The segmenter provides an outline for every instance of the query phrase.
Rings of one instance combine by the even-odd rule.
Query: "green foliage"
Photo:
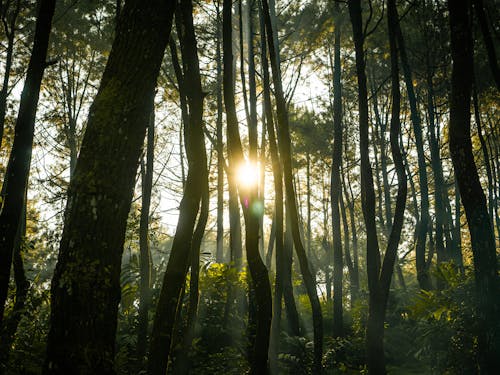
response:
[[[407,320],[409,334],[414,337],[412,353],[414,357],[422,362],[427,363],[432,370],[438,373],[460,374],[477,373],[477,348],[478,326],[475,308],[476,302],[473,279],[471,271],[463,275],[451,264],[443,264],[439,273],[446,283],[446,289],[421,292],[410,307]]]
[[[313,343],[305,337],[297,336],[290,336],[283,332],[281,336],[280,351],[278,355],[278,361],[280,373],[287,374],[312,374],[311,369],[313,361]]]

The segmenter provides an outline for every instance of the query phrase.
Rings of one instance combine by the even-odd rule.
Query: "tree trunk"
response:
[[[217,170],[217,226],[216,249],[216,261],[221,264],[224,260],[224,176],[224,166],[223,141],[223,126],[222,79],[222,66],[221,43],[221,22],[219,1],[216,5],[217,18],[216,19],[217,24],[216,35],[216,70],[217,76],[216,97],[217,109],[216,132]]]
[[[252,344],[252,352],[250,356],[250,374],[268,374],[268,356],[269,340],[272,312],[271,290],[267,270],[260,256],[258,246],[259,242],[258,237],[259,225],[258,216],[255,212],[254,205],[259,204],[257,194],[257,183],[255,186],[247,187],[241,185],[237,186],[245,221],[245,244],[248,264],[255,292],[256,310],[256,329],[255,340]],[[228,148],[230,173],[234,173],[237,167],[244,162],[244,158],[238,126],[234,96],[232,65],[233,65],[232,44],[232,2],[228,0],[223,0],[223,75],[224,100],[227,122]]]
[[[14,140],[7,167],[2,188],[2,209],[0,215],[0,328],[2,324],[5,303],[7,295],[15,241],[22,215],[23,208],[25,204],[25,194],[28,184],[28,179],[31,161],[35,121],[41,83],[45,69],[47,65],[46,60],[48,44],[55,4],[55,0],[41,0],[36,22],[33,46],[20,102],[19,110],[15,128]]]
[[[261,40],[261,58],[263,83],[263,92],[265,115],[266,128],[269,141],[269,148],[271,156],[275,195],[275,208],[272,225],[271,234],[274,232],[274,240],[276,248],[275,256],[276,262],[275,289],[273,304],[273,316],[271,328],[270,359],[271,373],[275,374],[277,371],[277,360],[279,341],[279,336],[281,328],[282,304],[284,289],[285,260],[284,237],[284,233],[283,180],[279,153],[277,145],[270,92],[270,82],[266,43],[266,33],[262,9],[259,5],[259,13]],[[270,249],[272,249],[271,244],[272,239],[270,237]],[[270,267],[270,259],[267,267]]]
[[[388,27],[391,62],[391,86],[392,104],[390,130],[390,139],[392,158],[395,165],[398,181],[398,189],[393,220],[386,250],[379,276],[369,284],[369,313],[367,327],[367,362],[369,374],[386,374],[383,336],[385,315],[389,292],[395,261],[397,257],[397,251],[404,219],[407,191],[407,181],[401,152],[399,144],[400,120],[400,94],[398,60],[398,49],[396,45],[396,32],[398,17],[395,0],[388,0]]]
[[[188,161],[188,173],[184,195],[181,202],[178,223],[157,306],[150,343],[150,352],[148,364],[148,374],[153,375],[163,375],[167,370],[173,335],[173,328],[176,321],[176,311],[181,308],[182,302],[180,295],[185,283],[186,275],[193,250],[199,245],[195,241],[200,240],[194,237],[203,233],[204,229],[204,214],[200,211],[199,225],[193,235],[196,220],[200,206],[200,201],[204,205],[203,201],[208,178],[206,154],[203,127],[203,97],[197,50],[197,44],[195,36],[192,16],[193,8],[191,0],[181,0],[176,17],[179,24],[182,58],[184,70],[183,80],[185,93],[188,102],[189,114],[189,122],[186,126],[186,153]]]
[[[487,176],[488,186],[488,211],[491,225],[494,233],[494,210],[493,181],[490,162],[489,155],[485,139],[483,133],[478,96],[475,84],[473,86],[473,95],[474,117],[477,128],[477,134],[480,141],[481,148],[483,156],[483,160],[485,167]]]
[[[151,112],[147,133],[146,160],[145,167],[142,172],[142,198],[139,234],[140,256],[140,276],[139,291],[140,299],[138,313],[138,326],[137,355],[141,362],[146,352],[149,320],[148,314],[151,302],[151,257],[149,245],[149,224],[150,208],[153,178],[154,149],[155,127],[154,108]]]
[[[25,304],[27,295],[30,287],[30,283],[26,277],[23,261],[23,247],[25,246],[26,224],[26,204],[23,209],[21,222],[18,227],[18,231],[15,242],[13,258],[14,278],[16,290],[15,291],[15,299],[13,308],[8,317],[5,321],[0,332],[0,374],[3,374],[8,364],[10,354],[12,346],[18,326],[25,312]]]
[[[87,126],[74,176],[70,184],[65,219],[58,260],[51,287],[51,326],[48,337],[47,355],[44,367],[44,374],[85,374],[89,373],[114,374],[113,365],[118,304],[120,299],[120,270],[127,216],[129,212],[137,167],[146,129],[153,105],[154,91],[165,47],[168,41],[175,3],[158,1],[143,2],[130,0],[123,8],[114,42],[98,93],[90,110]]]
[[[297,210],[297,204],[293,185],[293,181],[291,157],[291,142],[290,138],[288,113],[287,109],[281,81],[281,74],[279,68],[277,54],[273,37],[274,33],[273,31],[269,7],[267,0],[263,0],[263,11],[268,44],[277,109],[278,125],[278,145],[283,165],[287,212],[290,216],[294,243],[304,282],[311,305],[313,318],[314,344],[313,370],[318,374],[322,372],[323,332],[323,321],[321,309],[316,289],[315,277],[311,271],[300,235],[299,218]]]
[[[331,196],[332,221],[333,249],[333,337],[343,337],[343,259],[339,203],[341,188],[340,167],[342,163],[342,143],[343,139],[342,116],[341,68],[340,54],[341,32],[341,16],[338,2],[335,7],[334,55],[334,74],[333,81],[334,87],[333,120],[334,139],[332,155],[331,184],[330,196]],[[348,239],[344,237],[344,242]]]
[[[473,73],[473,50],[470,20],[470,1],[464,2],[448,1],[448,7],[450,14],[452,69],[450,107],[449,147],[456,177],[470,232],[478,300],[478,317],[480,330],[479,339],[479,357],[480,373],[491,374],[500,368],[498,325],[499,321],[499,287],[495,243],[494,237],[486,206],[486,199],[482,189],[474,160],[470,135],[470,101]]]
[[[421,289],[425,290],[429,290],[431,286],[425,259],[425,249],[428,226],[429,226],[429,202],[428,181],[425,156],[420,113],[418,107],[413,85],[413,81],[411,69],[408,61],[404,39],[399,23],[399,21],[394,22],[394,31],[400,54],[402,68],[410,107],[412,124],[415,137],[415,142],[417,153],[420,193],[420,224],[416,247],[416,260],[417,278]]]

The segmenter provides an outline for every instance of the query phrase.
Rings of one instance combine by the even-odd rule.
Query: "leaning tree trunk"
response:
[[[191,252],[195,245],[193,233],[205,186],[208,176],[205,143],[203,129],[203,97],[196,41],[192,17],[193,9],[191,0],[181,0],[176,17],[182,17],[178,22],[182,23],[181,44],[184,70],[183,83],[189,110],[189,122],[186,131],[186,153],[188,160],[188,173],[186,185],[180,207],[178,223],[157,306],[150,343],[150,353],[148,363],[148,375],[164,375],[167,369],[171,348],[174,325],[176,321],[176,312],[182,307],[182,301],[180,297],[184,287]],[[200,221],[204,219],[200,216]]]
[[[287,108],[282,86],[280,69],[278,63],[278,56],[273,38],[274,33],[272,25],[269,7],[267,0],[263,0],[262,4],[270,58],[277,110],[278,128],[278,145],[283,165],[286,200],[287,215],[290,215],[292,235],[304,282],[311,305],[313,318],[314,344],[313,370],[318,374],[322,372],[323,332],[323,319],[319,300],[316,289],[316,283],[315,278],[311,270],[300,235],[299,218],[295,193],[293,185],[291,150],[291,142],[289,128],[289,121]]]
[[[481,374],[493,374],[500,368],[499,345],[499,284],[494,236],[488,214],[485,196],[481,186],[474,158],[470,133],[470,103],[473,75],[473,46],[470,19],[470,1],[460,2],[449,0],[448,7],[450,14],[452,69],[450,105],[449,144],[451,156],[463,206],[464,206],[470,233],[474,264],[476,289],[478,300],[479,342],[479,365]]]
[[[35,121],[41,83],[47,63],[46,61],[48,44],[55,4],[55,0],[42,0],[39,7],[32,51],[20,102],[19,113],[15,127],[14,140],[9,159],[2,188],[2,207],[0,215],[0,328],[2,324],[5,302],[7,297],[13,253],[16,236],[22,215],[31,161]]]
[[[175,2],[130,0],[126,2],[121,14],[111,52],[101,82],[99,90],[90,109],[87,126],[76,168],[69,188],[64,227],[58,260],[51,286],[51,326],[48,336],[47,353],[43,374],[114,374],[113,366],[118,305],[120,298],[120,270],[127,218],[130,208],[137,167],[153,103],[156,81],[170,32]]]

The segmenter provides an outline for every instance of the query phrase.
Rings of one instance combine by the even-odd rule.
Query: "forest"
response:
[[[0,0],[0,375],[243,374],[260,375],[397,374],[498,374],[500,364],[500,75],[496,51],[500,46],[500,10],[493,0]]]

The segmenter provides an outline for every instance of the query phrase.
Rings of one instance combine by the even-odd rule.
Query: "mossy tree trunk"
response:
[[[120,270],[127,218],[130,208],[137,168],[153,104],[156,82],[166,45],[169,37],[175,5],[174,1],[148,1],[130,0],[125,3],[118,21],[116,35],[98,92],[90,109],[86,130],[73,178],[70,183],[63,231],[58,259],[51,287],[51,314],[44,374],[114,374],[113,366],[118,305],[120,298]]]

